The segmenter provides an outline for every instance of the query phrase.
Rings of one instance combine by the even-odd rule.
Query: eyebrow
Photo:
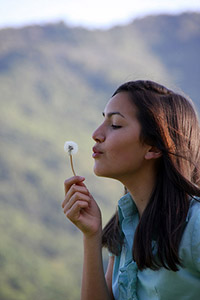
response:
[[[119,112],[111,112],[107,114],[108,119],[109,118],[114,115],[119,115],[124,118],[126,117]],[[103,111],[102,113],[103,117],[105,117],[105,113]]]

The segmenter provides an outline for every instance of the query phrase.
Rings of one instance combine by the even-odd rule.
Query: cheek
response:
[[[109,141],[109,145],[107,145],[107,151],[108,155],[112,158],[116,158],[120,159],[121,157],[126,158],[130,158],[134,153],[138,151],[138,144],[139,144],[136,138],[134,137],[128,137],[128,139],[125,135],[120,138],[121,139],[113,138],[113,139]]]
[[[110,161],[110,163],[114,163],[121,166],[122,164],[127,167],[139,164],[143,161],[145,152],[145,150],[136,137],[132,137],[132,139],[124,139],[115,144],[115,147],[110,148],[107,154],[108,161]],[[112,143],[112,147],[113,145],[115,143]]]
[[[113,161],[113,160],[117,161],[115,160],[123,159],[124,156],[127,155],[126,147],[123,144],[123,146],[119,143],[113,142],[115,143],[112,143],[110,147],[109,146],[106,152],[106,155],[108,159],[109,160]]]

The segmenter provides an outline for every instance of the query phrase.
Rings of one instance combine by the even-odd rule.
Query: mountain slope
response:
[[[80,291],[82,248],[81,234],[65,218],[60,207],[63,197],[63,182],[66,177],[72,176],[68,158],[63,150],[64,140],[75,140],[79,145],[79,152],[74,158],[76,173],[86,177],[86,184],[102,209],[104,224],[115,210],[117,201],[124,189],[114,181],[94,177],[92,170],[91,148],[93,144],[91,137],[93,131],[102,120],[101,115],[105,104],[119,84],[128,80],[143,78],[153,79],[172,87],[179,84],[192,98],[200,92],[194,78],[199,78],[199,69],[189,70],[195,59],[198,66],[199,40],[199,15],[194,19],[193,14],[173,17],[169,16],[148,17],[134,22],[127,26],[115,27],[106,31],[91,31],[81,28],[69,28],[64,23],[50,24],[43,26],[30,26],[19,29],[0,29],[0,137],[1,141],[0,156],[0,205],[1,223],[0,264],[1,268],[0,281],[0,299],[10,300],[37,299],[70,299],[74,300],[79,299]],[[182,42],[182,35],[175,32],[185,32],[185,23],[190,18],[194,24],[186,38],[191,45]],[[175,65],[177,58],[171,45],[167,51],[166,45],[172,43],[172,32],[176,43],[177,53],[182,53],[179,63]],[[162,19],[165,25],[160,26]],[[189,55],[191,49],[194,51]]]
[[[174,83],[193,99],[197,104],[199,108],[200,101],[199,94],[200,63],[199,55],[200,51],[200,13],[185,13],[178,16],[161,15],[156,17],[152,16],[133,22],[131,26],[141,35],[153,51],[161,60],[164,64]]]

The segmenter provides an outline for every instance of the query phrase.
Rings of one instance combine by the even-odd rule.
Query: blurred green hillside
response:
[[[0,30],[0,137],[1,141],[0,156],[0,269],[0,300],[67,300],[78,300],[80,296],[80,288],[82,265],[82,235],[65,217],[60,206],[64,197],[63,184],[65,178],[72,176],[68,158],[63,149],[65,140],[72,140],[78,143],[79,151],[74,158],[75,169],[77,173],[86,177],[86,183],[97,201],[102,211],[104,225],[114,212],[119,198],[123,192],[122,186],[113,180],[97,178],[93,175],[93,161],[91,157],[93,142],[91,136],[93,131],[101,121],[101,114],[107,101],[119,84],[128,80],[149,79],[157,81],[174,89],[181,89],[195,101],[196,105],[200,106],[200,87],[199,83],[200,67],[200,14],[190,14],[175,16],[152,16],[137,20],[129,25],[116,27],[105,31],[98,30],[90,31],[83,28],[71,28],[63,23],[32,26],[17,29],[9,28]]]

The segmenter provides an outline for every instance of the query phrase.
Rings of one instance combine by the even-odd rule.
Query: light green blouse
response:
[[[184,231],[180,245],[179,254],[184,264],[184,268],[180,268],[178,272],[170,271],[164,268],[154,271],[150,269],[146,269],[142,271],[138,270],[137,265],[132,259],[132,253],[133,235],[138,224],[139,220],[138,212],[135,204],[130,195],[131,194],[127,194],[120,199],[118,204],[119,214],[119,220],[124,236],[124,242],[120,256],[115,257],[112,286],[115,300],[196,300],[200,300],[200,203],[192,199],[186,221],[187,224]]]

